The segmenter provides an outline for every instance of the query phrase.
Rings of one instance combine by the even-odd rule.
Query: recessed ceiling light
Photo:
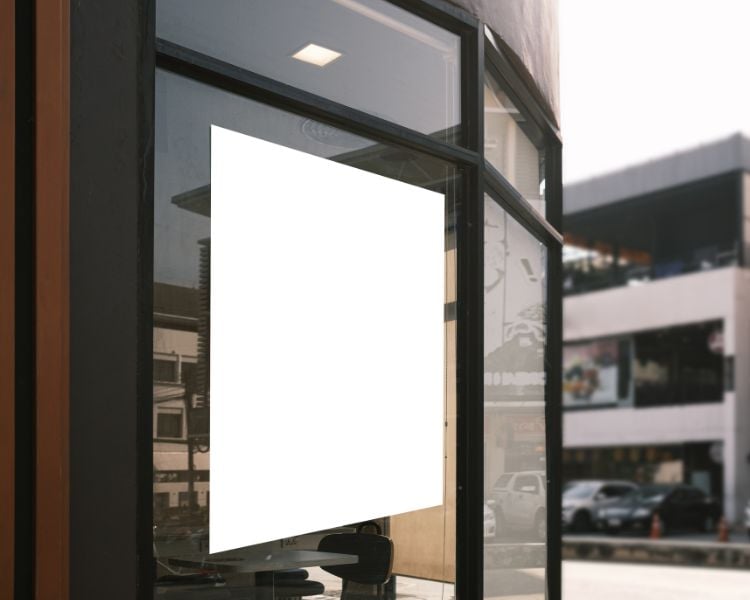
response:
[[[323,67],[337,59],[342,55],[341,53],[321,46],[313,43],[310,43],[292,55],[292,58],[318,66]]]

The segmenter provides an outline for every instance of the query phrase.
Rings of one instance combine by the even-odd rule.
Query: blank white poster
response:
[[[443,504],[444,360],[444,199],[442,195],[212,125],[211,133],[210,552],[224,551],[347,524]]]

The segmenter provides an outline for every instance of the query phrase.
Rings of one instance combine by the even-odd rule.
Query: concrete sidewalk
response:
[[[750,596],[750,571],[706,568],[576,561],[563,561],[563,600],[748,600]]]

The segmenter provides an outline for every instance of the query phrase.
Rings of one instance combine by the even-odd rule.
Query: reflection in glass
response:
[[[544,151],[535,145],[526,118],[516,107],[499,85],[490,75],[486,73],[484,96],[484,116],[485,128],[484,135],[485,157],[541,215],[545,215],[545,195]]]
[[[460,41],[458,36],[383,0],[320,0],[313,2],[294,0],[226,0],[207,2],[200,0],[158,0],[157,5],[157,36],[246,69],[450,142],[457,142],[460,122]]]
[[[264,597],[319,595],[344,596],[357,592],[372,597],[410,595],[439,600],[452,596],[455,577],[455,430],[456,415],[455,350],[455,245],[453,222],[460,176],[455,167],[416,152],[378,144],[350,133],[159,70],[156,79],[155,181],[154,344],[154,431],[153,454],[154,549],[156,564],[155,598]],[[209,557],[210,456],[209,419],[210,395],[210,214],[210,126],[214,124],[438,192],[446,195],[446,264],[445,493],[443,506],[396,516],[380,516],[371,523],[347,524],[328,532],[301,532],[296,536]],[[355,553],[342,538],[325,539],[338,533],[384,536],[394,544],[392,577],[380,585],[357,582],[356,573],[340,571]],[[320,472],[320,488],[299,491],[299,510],[304,511],[307,494],[335,494],[338,486],[346,485],[345,474],[327,472],[323,466],[308,464],[301,455],[298,467]],[[388,464],[373,476],[373,485],[388,485]],[[237,477],[253,477],[252,461]],[[367,543],[385,549],[381,538],[368,538]],[[283,201],[283,187],[268,201]],[[264,492],[264,481],[257,481],[258,494]],[[252,235],[255,224],[247,223],[247,235]],[[305,572],[281,573],[300,566]],[[310,443],[315,443],[315,433],[311,430]],[[383,432],[383,443],[387,443],[388,431]],[[246,276],[241,267],[236,276]],[[389,243],[386,231],[382,243]]]
[[[544,406],[546,311],[546,252],[544,246],[511,217],[490,197],[485,197],[485,259],[484,404],[484,468],[485,510],[484,597],[489,598],[544,598],[547,531],[547,480]]]

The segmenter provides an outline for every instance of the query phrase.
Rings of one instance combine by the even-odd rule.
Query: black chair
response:
[[[322,551],[357,555],[359,563],[320,567],[325,571],[343,579],[341,600],[370,600],[374,598],[382,599],[384,595],[384,585],[391,577],[393,561],[393,543],[391,539],[380,534],[380,527],[373,522],[359,526],[356,533],[345,533],[331,534],[323,538],[319,543],[318,550]],[[366,533],[361,530],[373,526],[379,533]]]
[[[303,569],[292,569],[294,570],[279,571],[273,572],[273,589],[275,598],[292,599],[298,599],[307,596],[318,595],[324,593],[324,585],[320,582],[308,580],[308,572]]]

